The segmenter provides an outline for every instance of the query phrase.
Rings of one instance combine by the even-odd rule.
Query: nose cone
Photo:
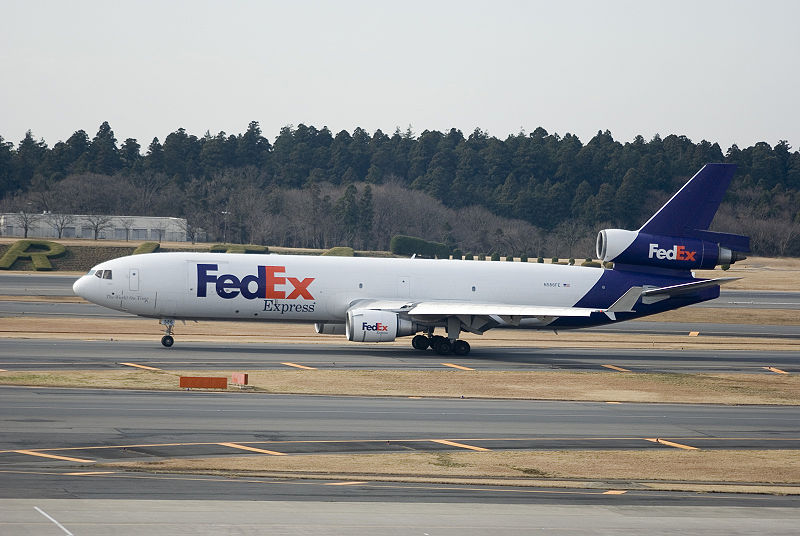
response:
[[[83,276],[74,282],[73,286],[73,290],[74,294],[78,296],[88,300],[87,291],[87,276]]]

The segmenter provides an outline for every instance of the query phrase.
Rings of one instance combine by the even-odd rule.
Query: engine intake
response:
[[[390,311],[366,309],[353,309],[347,311],[346,331],[347,339],[356,342],[392,342],[398,336],[412,335],[418,331],[417,324],[407,319],[400,318],[398,314]]]

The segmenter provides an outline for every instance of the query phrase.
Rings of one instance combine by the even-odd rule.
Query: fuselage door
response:
[[[139,291],[139,270],[135,268],[131,268],[129,271],[129,290],[134,291]]]

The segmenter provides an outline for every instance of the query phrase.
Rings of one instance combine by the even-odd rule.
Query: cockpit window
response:
[[[90,270],[89,271],[87,275],[89,275],[90,276],[95,274],[96,270],[92,269]]]
[[[105,270],[103,275],[103,279],[106,279],[111,280],[112,278],[112,270]]]
[[[96,277],[101,278],[103,277],[103,270],[97,270],[94,274]]]

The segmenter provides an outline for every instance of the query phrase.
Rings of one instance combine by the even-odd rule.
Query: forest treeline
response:
[[[305,247],[352,246],[361,249],[386,249],[393,234],[405,234],[443,242],[465,252],[590,257],[596,231],[606,227],[636,228],[706,162],[731,162],[739,165],[734,181],[713,227],[752,236],[755,254],[800,255],[800,155],[783,140],[772,146],[764,141],[743,149],[733,145],[724,152],[718,144],[674,135],[619,142],[607,131],[598,133],[585,144],[572,134],[551,134],[542,128],[499,139],[477,129],[466,137],[460,130],[414,132],[397,130],[390,135],[379,130],[371,134],[361,128],[337,133],[304,125],[283,127],[272,144],[253,121],[244,133],[195,136],[179,128],[161,141],[156,137],[144,148],[132,137],[119,143],[107,121],[91,139],[82,129],[51,147],[30,132],[16,145],[0,137],[0,193],[3,212],[31,212],[173,216],[187,218],[190,235],[203,232],[208,239]]]

